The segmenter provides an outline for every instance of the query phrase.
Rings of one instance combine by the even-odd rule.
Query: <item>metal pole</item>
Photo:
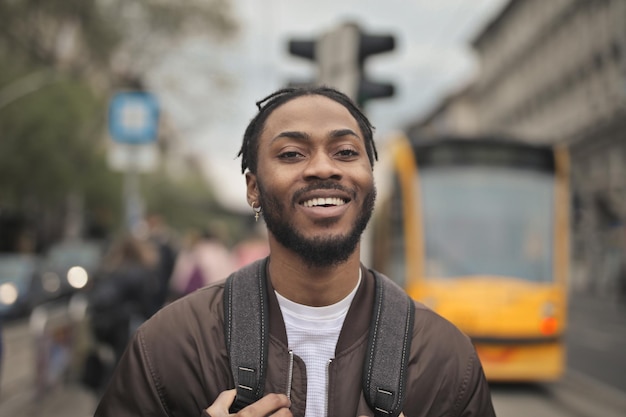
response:
[[[143,202],[141,197],[139,175],[137,164],[137,146],[130,146],[130,160],[127,168],[125,172],[124,183],[125,217],[127,230],[133,234],[137,232],[143,218]]]

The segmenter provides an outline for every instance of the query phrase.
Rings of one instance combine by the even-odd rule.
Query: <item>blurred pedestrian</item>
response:
[[[169,226],[164,217],[158,213],[152,212],[146,216],[147,235],[147,239],[156,247],[158,255],[158,267],[157,269],[160,286],[156,297],[157,303],[159,308],[163,306],[167,300],[170,283],[179,249],[175,233]]]
[[[192,292],[211,283],[224,278],[235,270],[235,263],[227,246],[217,232],[210,228],[206,228],[201,231],[193,230],[187,234],[185,245],[178,254],[170,283],[170,301]]]
[[[264,258],[268,256],[270,252],[269,246],[267,238],[267,233],[264,233],[264,229],[256,228],[248,236],[235,245],[232,252],[235,260],[235,267],[238,269],[255,261]]]
[[[88,298],[90,322],[96,346],[108,348],[113,356],[104,358],[94,351],[88,358],[85,371],[84,382],[93,388],[98,388],[106,382],[107,374],[107,364],[102,362],[112,361],[108,368],[112,368],[121,356],[130,338],[137,327],[156,312],[160,306],[160,284],[158,276],[159,258],[155,247],[147,241],[128,234],[113,242],[95,279],[93,286],[88,292]]]

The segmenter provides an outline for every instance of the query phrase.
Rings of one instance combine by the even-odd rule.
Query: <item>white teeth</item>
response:
[[[339,198],[314,198],[304,202],[303,205],[306,207],[311,207],[329,205],[338,206],[346,204],[346,203],[343,199]]]

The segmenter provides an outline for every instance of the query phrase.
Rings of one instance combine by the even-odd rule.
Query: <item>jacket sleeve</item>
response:
[[[490,389],[483,371],[482,366],[475,352],[473,352],[468,361],[463,380],[456,399],[454,403],[454,411],[452,415],[462,417],[495,417],[495,413],[492,402]]]
[[[137,416],[166,417],[170,415],[162,399],[162,392],[149,356],[146,350],[141,327],[135,334],[124,354],[120,360],[105,392],[99,403],[94,415],[96,417],[126,417]]]

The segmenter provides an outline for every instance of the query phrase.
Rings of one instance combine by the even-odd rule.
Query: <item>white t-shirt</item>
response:
[[[322,307],[313,307],[295,303],[276,293],[285,324],[288,339],[289,349],[303,360],[306,366],[307,378],[307,392],[305,416],[310,417],[325,417],[328,389],[327,373],[329,363],[334,357],[336,345],[345,317],[361,281],[361,272],[359,269],[359,280],[355,288],[343,299],[335,304]]]

